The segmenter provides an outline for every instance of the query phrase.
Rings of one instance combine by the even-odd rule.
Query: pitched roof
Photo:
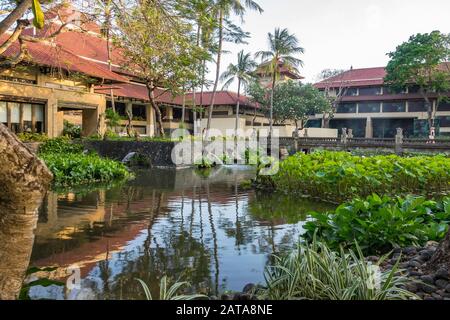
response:
[[[45,42],[40,42],[36,43],[32,42],[27,42],[28,57],[23,61],[38,65],[51,67],[65,70],[69,72],[77,72],[85,74],[92,77],[115,82],[128,82],[128,79],[115,73],[100,67],[96,64],[81,58],[72,53],[63,47]],[[18,43],[16,40],[3,54],[4,57],[15,57],[19,52],[20,48]],[[4,35],[0,36],[0,43],[4,43],[8,39],[9,33]]]
[[[104,94],[109,94],[110,89],[113,88],[114,96],[132,98],[143,101],[149,101],[147,88],[144,84],[130,83],[104,87],[98,86],[95,89],[96,92]],[[159,88],[155,93],[155,102],[178,105],[183,105],[183,97],[179,96],[173,97],[173,95]],[[226,105],[231,105],[233,106],[237,104],[238,98],[236,93],[228,91],[219,91],[216,93],[215,106]],[[242,107],[257,107],[257,105],[251,102],[249,98],[241,95],[239,100]],[[208,106],[211,104],[212,96],[212,92],[204,92],[202,106]],[[186,105],[193,105],[193,94],[189,92],[186,96]],[[201,101],[201,97],[200,93],[196,93],[196,105],[200,106]]]
[[[338,75],[321,81],[313,85],[318,88],[334,87],[338,87],[342,85],[349,87],[364,86],[368,86],[381,85],[384,83],[384,79],[386,75],[386,71],[384,67],[375,67],[377,68],[372,68],[354,69],[346,71]]]

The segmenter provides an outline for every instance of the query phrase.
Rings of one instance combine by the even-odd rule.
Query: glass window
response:
[[[356,88],[348,88],[345,92],[345,96],[357,96],[358,94],[358,89]]]
[[[381,109],[381,103],[377,102],[372,102],[374,103],[359,103],[359,113],[379,113]]]
[[[442,127],[450,127],[450,116],[444,116],[440,117],[437,117],[438,121],[439,120],[441,128]]]
[[[340,104],[337,109],[337,113],[356,113],[356,103],[342,103],[344,104]]]
[[[11,116],[11,130],[16,133],[17,133],[21,131],[20,120],[20,103],[10,102],[8,102],[8,106],[10,110]]]
[[[32,132],[32,105],[30,104],[24,104],[22,105],[23,119],[23,131],[26,132]]]
[[[368,96],[377,95],[381,95],[382,91],[382,88],[380,87],[368,87],[364,88],[360,88],[359,91],[359,96]]]
[[[408,104],[408,108],[409,112],[426,112],[427,110],[426,106],[424,101],[409,101]]]
[[[383,112],[406,112],[406,102],[384,102],[383,105]]]
[[[446,102],[442,102],[439,104],[438,111],[450,111],[450,101],[444,101]]]
[[[35,116],[35,132],[39,133],[43,133],[44,131],[44,120],[45,116],[44,111],[44,106],[42,105],[33,105]]]
[[[391,87],[387,86],[386,85],[383,89],[383,94],[387,95],[400,94],[404,94],[406,93],[406,89],[395,89]]]
[[[0,101],[0,122],[6,125],[7,125],[7,107],[6,102]]]
[[[141,105],[133,104],[132,107],[133,120],[140,121],[145,121],[146,119],[146,109],[145,105]]]

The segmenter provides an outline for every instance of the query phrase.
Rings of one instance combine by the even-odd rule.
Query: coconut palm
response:
[[[230,64],[225,72],[221,76],[221,81],[225,82],[222,88],[227,89],[236,79],[238,83],[236,110],[235,132],[235,136],[237,136],[239,117],[240,105],[241,87],[247,88],[253,78],[253,72],[257,65],[255,61],[252,58],[250,53],[246,53],[246,55],[243,50],[238,53],[237,58],[237,64]]]
[[[224,33],[225,19],[229,18],[233,13],[242,18],[247,9],[254,10],[262,13],[263,9],[253,0],[214,0],[214,6],[216,10],[217,14],[218,22],[218,39],[216,65],[216,71],[215,80],[212,93],[211,103],[209,108],[207,126],[207,133],[210,128],[213,109],[214,107],[217,88],[220,78],[220,67],[222,55],[224,38]]]
[[[269,51],[261,51],[256,54],[256,58],[260,58],[264,62],[263,66],[266,70],[267,74],[270,74],[272,78],[270,104],[270,136],[272,136],[273,130],[273,100],[276,83],[280,76],[280,70],[282,66],[286,68],[294,70],[298,67],[303,65],[303,61],[295,57],[295,55],[302,54],[304,53],[304,48],[300,47],[297,37],[293,34],[289,33],[288,29],[284,29],[276,28],[274,33],[268,33],[269,47]]]

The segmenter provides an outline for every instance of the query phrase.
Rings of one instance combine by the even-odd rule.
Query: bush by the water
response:
[[[356,241],[365,253],[386,253],[394,248],[404,248],[412,245],[419,246],[423,245],[428,241],[440,241],[445,237],[450,221],[450,198],[445,198],[440,201],[427,200],[423,197],[417,197],[409,196],[404,199],[385,197],[381,198],[375,194],[363,199],[357,199],[339,206],[334,212],[318,213],[311,213],[312,220],[307,222],[304,227],[306,229],[305,238],[311,240],[316,234],[321,240],[326,242],[331,248],[335,249],[352,247]]]
[[[94,153],[84,153],[82,145],[70,142],[68,138],[61,137],[49,140],[40,147],[39,152],[39,157],[43,159],[47,166],[54,175],[54,184],[58,187],[64,187],[92,183],[103,182],[107,182],[115,180],[122,180],[131,177],[128,169],[120,162],[102,158]]]
[[[259,182],[264,187],[268,187],[291,193],[299,193],[338,203],[358,197],[365,197],[374,193],[382,195],[430,194],[448,191],[450,186],[450,159],[443,155],[433,156],[403,157],[394,155],[367,157],[354,156],[345,152],[334,152],[322,151],[307,155],[299,153],[281,162],[279,171],[276,175],[265,178]]]
[[[383,262],[383,258],[375,265],[371,265],[364,257],[358,246],[356,251],[336,252],[332,250],[325,244],[314,240],[311,244],[299,243],[298,248],[289,254],[281,257],[275,257],[275,262],[265,270],[265,287],[260,294],[261,298],[275,300],[301,299],[320,300],[393,300],[417,298],[415,295],[403,289],[408,279],[398,273],[398,263],[389,271],[379,271],[378,266]]]
[[[47,135],[39,133],[31,133],[25,132],[23,133],[18,133],[17,136],[20,141],[25,142],[44,142],[48,140],[48,139]]]

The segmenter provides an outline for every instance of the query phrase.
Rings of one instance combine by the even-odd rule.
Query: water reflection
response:
[[[225,290],[241,290],[246,283],[263,281],[262,271],[272,253],[292,247],[300,234],[305,211],[320,209],[321,205],[301,199],[291,199],[275,195],[256,194],[252,191],[243,191],[238,187],[241,182],[254,176],[253,169],[246,167],[223,167],[213,171],[207,179],[198,175],[194,170],[155,170],[138,172],[135,180],[122,187],[115,187],[109,190],[102,189],[87,193],[49,194],[41,209],[30,265],[39,267],[58,266],[49,274],[49,278],[66,279],[68,266],[76,265],[81,268],[81,288],[64,292],[60,298],[83,299],[140,299],[144,297],[140,285],[135,279],[140,278],[150,285],[152,292],[157,295],[160,278],[164,275],[192,283],[194,291],[209,294],[217,294]]]

